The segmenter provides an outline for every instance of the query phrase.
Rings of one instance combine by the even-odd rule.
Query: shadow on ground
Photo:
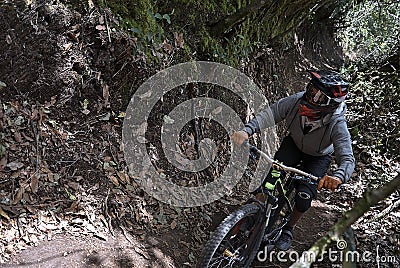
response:
[[[145,238],[145,241],[140,241],[130,236],[125,236],[121,233],[116,233],[114,237],[107,237],[107,241],[101,240],[95,237],[77,237],[65,234],[56,236],[50,241],[42,241],[37,247],[33,247],[18,254],[7,264],[1,267],[27,267],[37,268],[41,267],[52,268],[61,268],[65,267],[78,268],[103,267],[117,268],[148,267],[176,267],[170,257],[166,256],[158,246],[160,245],[158,240],[152,237]]]

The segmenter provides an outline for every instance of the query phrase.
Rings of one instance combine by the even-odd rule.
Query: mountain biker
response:
[[[265,119],[268,115],[267,109],[271,109],[275,123],[285,120],[289,133],[283,140],[274,157],[277,160],[288,166],[296,166],[300,164],[300,169],[321,178],[317,186],[303,183],[296,186],[295,206],[288,224],[283,228],[282,233],[275,246],[281,250],[288,250],[292,244],[293,234],[293,228],[301,217],[311,206],[311,200],[316,198],[317,190],[324,188],[334,191],[341,184],[348,181],[354,169],[355,162],[352,150],[350,136],[345,118],[346,106],[344,102],[349,89],[349,83],[338,74],[330,71],[310,71],[311,78],[305,90],[280,100],[260,113],[253,119],[246,124],[244,129],[233,134],[232,139],[236,144],[240,145],[251,136],[268,126]],[[326,174],[330,164],[333,152],[338,166],[331,176]],[[267,176],[267,181],[272,179],[271,172]]]

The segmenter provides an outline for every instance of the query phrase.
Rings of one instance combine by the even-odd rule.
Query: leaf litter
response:
[[[119,228],[143,240],[151,233],[157,234],[166,251],[182,263],[192,264],[210,232],[228,212],[236,206],[228,199],[198,208],[174,208],[159,202],[145,193],[132,178],[128,177],[121,147],[121,131],[124,109],[122,98],[113,89],[123,87],[116,80],[122,81],[135,72],[133,83],[139,84],[154,71],[147,66],[143,55],[130,55],[126,48],[130,44],[135,44],[135,40],[117,31],[112,31],[110,44],[104,15],[95,11],[79,16],[61,4],[53,10],[41,10],[32,3],[25,19],[34,18],[38,13],[43,12],[36,26],[23,25],[50,39],[48,44],[55,44],[57,53],[61,53],[62,61],[56,63],[58,77],[36,79],[37,91],[48,94],[24,98],[20,95],[10,94],[0,100],[0,119],[2,135],[0,143],[0,250],[0,263],[7,262],[18,252],[61,234],[94,236],[105,240],[113,230]],[[358,160],[367,164],[358,166],[354,177],[355,183],[344,189],[340,202],[334,197],[322,194],[322,198],[338,212],[352,207],[354,196],[359,197],[368,183],[365,178],[372,173],[376,176],[382,171],[377,166],[386,167],[385,174],[398,172],[398,163],[393,168],[393,157],[389,154],[386,159],[365,144],[374,139],[366,135],[359,139],[355,150]],[[367,214],[365,219],[357,223],[356,228],[364,249],[369,242],[378,241],[382,236],[382,223],[366,222],[378,211],[382,211],[398,199],[395,195]],[[185,41],[182,33],[175,33],[173,43],[164,42],[153,52],[165,61],[173,53],[184,47]],[[193,132],[186,129],[183,133],[181,148],[189,158],[196,159],[197,153]],[[389,210],[390,214],[384,215],[387,238],[394,232],[398,234],[398,212]],[[45,16],[62,16],[67,18],[66,24],[57,26],[59,31],[46,30]],[[175,177],[177,183],[195,185],[206,181],[208,173],[194,179],[183,176]],[[247,194],[245,184],[232,200],[245,200]],[[0,81],[0,93],[4,95],[13,83]],[[10,47],[20,42],[14,35],[7,35],[6,42]],[[155,163],[160,166],[159,170],[171,174],[177,173],[161,163]],[[223,170],[224,161],[211,174],[216,177]],[[137,251],[147,258],[152,258],[138,246]],[[381,241],[384,250],[389,250],[386,241]],[[47,84],[52,86],[48,92],[41,87]],[[152,93],[148,92],[140,98],[149,98]],[[223,110],[218,107],[212,113],[217,114]],[[130,68],[122,68],[124,59]],[[165,122],[171,122],[169,117],[161,117]],[[158,155],[156,148],[163,148],[156,144],[154,154]],[[203,121],[204,129],[211,127]],[[111,61],[110,57],[116,57],[118,62]],[[18,88],[29,88],[19,83]],[[52,80],[60,81],[55,87]],[[109,79],[111,71],[115,80]],[[115,55],[124,55],[123,60]],[[368,233],[361,234],[365,230],[372,230]],[[352,120],[358,123],[359,117]],[[220,147],[227,150],[221,142]]]

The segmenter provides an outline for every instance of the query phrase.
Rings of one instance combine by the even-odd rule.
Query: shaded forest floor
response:
[[[157,238],[149,236],[144,240],[138,240],[136,238],[118,231],[114,236],[108,236],[107,242],[93,236],[77,236],[62,234],[56,235],[49,241],[41,241],[38,246],[21,252],[11,259],[13,260],[1,267],[105,267],[181,267],[182,264],[174,262],[171,257],[176,258],[180,247],[177,247],[170,257],[163,253],[165,248],[173,248],[179,235],[173,238],[168,235],[156,235]],[[307,249],[317,239],[322,236],[325,232],[335,221],[339,215],[331,210],[328,206],[320,202],[315,202],[314,205],[296,228],[296,236],[292,250],[300,253]],[[262,260],[254,263],[253,267],[287,267],[290,263],[289,258],[287,263],[280,264],[275,258],[271,263],[268,259]],[[192,266],[187,263],[187,267]]]
[[[0,79],[6,86],[0,85],[0,128],[1,134],[0,153],[0,262],[3,266],[51,267],[189,267],[193,265],[208,235],[224,216],[249,195],[244,191],[238,191],[232,196],[202,207],[190,208],[171,207],[149,196],[128,176],[121,146],[121,132],[126,106],[135,89],[153,74],[169,65],[174,53],[179,54],[181,44],[172,40],[154,50],[160,59],[158,64],[148,64],[144,55],[132,55],[136,40],[116,28],[118,21],[109,13],[86,7],[79,12],[56,1],[52,4],[41,4],[25,7],[24,1],[6,1],[0,5],[0,55]],[[304,250],[338,218],[342,212],[350,208],[370,183],[367,179],[373,174],[384,172],[384,177],[392,177],[399,169],[398,162],[388,156],[371,152],[362,138],[354,142],[357,167],[351,183],[335,194],[321,193],[319,201],[297,229],[296,250]],[[393,204],[400,199],[398,193],[376,207],[354,225],[358,250],[376,252],[377,245],[381,255],[396,256],[395,260],[380,267],[396,267],[400,264],[399,253],[400,213]],[[261,80],[276,79],[272,74],[282,72],[281,79],[289,78],[293,92],[306,80],[294,70],[312,67],[304,63],[319,59],[315,53],[303,51],[303,55],[309,55],[308,61],[292,62],[297,51],[291,52],[278,60],[268,62],[271,51],[265,51],[255,61],[257,66],[243,70]],[[350,125],[362,126],[360,116],[350,109]],[[288,92],[281,92],[275,96],[283,96]],[[263,77],[257,77],[260,73],[265,72]],[[272,85],[263,85],[268,90]],[[367,268],[371,264],[360,265]]]

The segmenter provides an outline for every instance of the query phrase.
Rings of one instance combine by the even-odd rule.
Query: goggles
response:
[[[305,95],[306,98],[309,103],[320,106],[334,106],[339,104],[345,100],[346,96],[346,95],[341,96],[334,98],[328,96],[323,92],[311,84],[307,89]]]

